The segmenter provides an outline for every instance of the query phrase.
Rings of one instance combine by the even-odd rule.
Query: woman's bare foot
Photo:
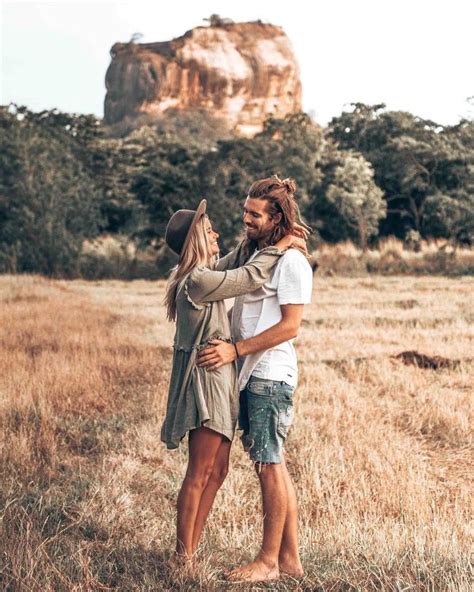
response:
[[[246,565],[233,569],[227,574],[226,579],[233,582],[252,582],[269,581],[278,579],[280,575],[278,565],[275,563],[270,564],[265,562],[261,559],[256,559],[256,560]]]
[[[189,578],[193,579],[198,576],[201,568],[200,563],[196,555],[191,556],[178,552],[174,552],[167,562],[167,566],[173,577],[179,580]]]
[[[286,557],[288,558],[279,558],[279,568],[280,572],[293,577],[300,577],[304,575],[304,571],[301,562],[298,557],[294,558]]]
[[[195,562],[195,556],[190,556],[186,553],[175,551],[170,557],[168,561],[169,567],[176,569],[181,569],[187,567],[192,567]]]

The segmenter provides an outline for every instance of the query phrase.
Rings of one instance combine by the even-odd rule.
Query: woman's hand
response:
[[[295,235],[291,234],[287,235],[278,241],[274,246],[282,250],[289,248],[295,248],[301,252],[305,257],[309,256],[307,248],[307,244],[305,239]]]
[[[293,234],[298,237],[307,240],[309,237],[311,233],[311,229],[296,222],[295,222],[293,226]]]
[[[309,255],[307,248],[307,244],[306,240],[297,236],[291,235],[292,239],[292,243],[289,248],[294,248],[298,250],[308,259]]]

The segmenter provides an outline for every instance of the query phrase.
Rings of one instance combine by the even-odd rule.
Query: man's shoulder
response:
[[[279,273],[277,289],[279,304],[306,304],[311,302],[311,297],[313,277],[311,266],[303,254],[295,249],[289,249],[287,253],[283,257],[285,260]]]
[[[298,270],[303,272],[308,271],[312,273],[311,267],[308,261],[301,251],[294,248],[290,248],[284,254],[281,258],[279,263],[282,268],[286,268],[290,269],[296,266]]]

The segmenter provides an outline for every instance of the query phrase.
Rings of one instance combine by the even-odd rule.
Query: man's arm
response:
[[[240,356],[245,356],[260,351],[269,349],[279,344],[296,337],[301,324],[304,306],[303,304],[288,304],[280,306],[282,318],[279,322],[261,333],[245,340],[237,342],[237,348]]]
[[[280,306],[282,317],[280,321],[271,327],[259,334],[245,340],[241,340],[234,345],[218,340],[210,340],[210,345],[199,353],[197,362],[198,366],[206,368],[208,371],[212,371],[220,367],[233,361],[237,358],[237,348],[239,356],[245,356],[260,351],[269,349],[292,338],[296,337],[301,324],[304,306],[303,304],[288,304]]]

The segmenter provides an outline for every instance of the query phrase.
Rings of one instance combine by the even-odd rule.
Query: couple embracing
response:
[[[166,230],[166,243],[180,256],[168,282],[165,300],[169,320],[176,321],[173,360],[166,414],[160,437],[169,449],[177,448],[185,435],[189,433],[189,454],[187,470],[177,499],[177,556],[190,559],[196,551],[205,522],[215,497],[227,474],[231,444],[238,424],[243,445],[255,467],[261,485],[263,518],[263,542],[257,557],[247,565],[236,567],[226,576],[233,581],[261,581],[278,579],[281,571],[298,577],[303,571],[298,550],[296,493],[285,462],[283,448],[293,417],[293,393],[297,383],[297,363],[293,340],[300,326],[304,304],[311,302],[312,270],[305,256],[308,227],[295,219],[299,212],[295,199],[295,183],[290,179],[281,180],[274,177],[253,182],[244,204],[243,216],[246,238],[225,257],[219,258],[218,235],[206,213],[206,201],[202,200],[196,210],[180,210],[171,217]],[[236,298],[229,316],[225,304],[227,298]]]

